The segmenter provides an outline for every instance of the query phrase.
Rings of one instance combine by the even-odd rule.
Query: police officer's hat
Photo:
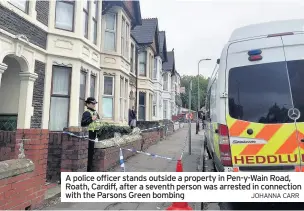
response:
[[[88,97],[85,102],[85,103],[90,104],[97,104],[97,102],[94,97]]]

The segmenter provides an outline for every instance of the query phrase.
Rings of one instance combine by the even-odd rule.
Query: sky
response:
[[[200,63],[200,73],[206,77],[210,76],[213,70],[217,60],[220,56],[224,46],[228,41],[234,29],[247,25],[270,21],[294,19],[304,19],[304,0],[140,0],[142,18],[158,18],[159,30],[166,31],[167,46],[167,50],[170,51],[174,48],[175,55],[176,69],[181,75],[197,75],[198,71],[198,60],[210,57],[211,61],[204,61]]]

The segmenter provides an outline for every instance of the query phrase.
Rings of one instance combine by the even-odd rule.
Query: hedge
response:
[[[115,133],[120,133],[122,135],[126,135],[131,133],[132,131],[132,129],[128,126],[123,126],[111,125],[105,122],[99,131],[97,135],[99,140],[103,140],[113,138]]]

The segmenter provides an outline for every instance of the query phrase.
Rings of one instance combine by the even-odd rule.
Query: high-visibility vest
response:
[[[100,120],[98,119],[96,119],[96,120],[89,124],[88,129],[90,131],[94,131],[92,132],[99,130],[101,126],[102,125]],[[94,111],[93,111],[88,109],[87,111],[90,112],[91,116],[92,118],[95,113]]]

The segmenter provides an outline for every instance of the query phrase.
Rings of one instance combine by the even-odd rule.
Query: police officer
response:
[[[83,114],[82,117],[81,126],[83,127],[87,127],[89,132],[89,140],[90,138],[88,149],[88,163],[87,170],[89,173],[92,169],[93,160],[94,150],[94,141],[92,141],[97,139],[97,132],[100,130],[101,124],[100,118],[98,114],[95,109],[97,102],[94,97],[90,97],[85,101],[87,109]]]
[[[97,138],[97,133],[100,128],[101,124],[100,117],[96,111],[95,108],[97,101],[92,97],[88,97],[86,101],[85,101],[87,109],[83,114],[82,117],[81,126],[84,127],[88,127],[89,135],[89,139],[94,140]]]

